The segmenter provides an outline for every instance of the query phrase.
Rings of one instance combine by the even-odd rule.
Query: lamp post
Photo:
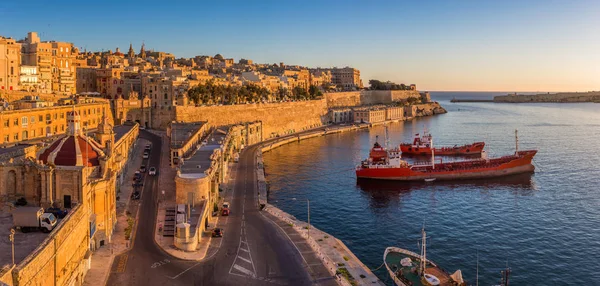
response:
[[[15,231],[16,230],[12,229],[10,231],[9,239],[11,243],[12,247],[12,263],[14,266],[15,262],[14,247],[14,237]]]
[[[308,226],[307,231],[308,237],[310,240],[310,202],[307,198],[307,203],[308,219]]]

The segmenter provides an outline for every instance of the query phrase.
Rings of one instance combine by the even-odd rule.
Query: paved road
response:
[[[283,231],[258,211],[256,200],[255,146],[251,146],[242,152],[239,163],[235,165],[237,174],[232,198],[229,199],[232,211],[224,228],[224,237],[212,239],[206,260],[199,262],[178,260],[163,252],[153,241],[155,222],[158,177],[146,176],[142,194],[140,211],[133,246],[129,251],[115,258],[107,285],[311,285],[315,284],[308,272],[308,265],[303,259],[298,250]],[[160,166],[161,138],[145,131],[141,131],[139,136],[152,142],[153,146],[148,166]]]

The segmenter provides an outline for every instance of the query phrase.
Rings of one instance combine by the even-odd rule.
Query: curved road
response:
[[[154,242],[154,234],[157,206],[158,184],[158,176],[146,176],[133,245],[131,249],[115,258],[107,285],[296,285],[333,284],[333,280],[315,282],[309,274],[309,266],[302,257],[299,250],[281,228],[257,210],[256,197],[255,146],[249,146],[241,153],[239,163],[235,165],[237,175],[232,196],[229,200],[232,211],[224,226],[224,237],[212,239],[206,259],[200,262],[179,260],[162,251]],[[153,147],[150,155],[149,166],[160,166],[161,137],[142,130],[139,136],[152,142]]]

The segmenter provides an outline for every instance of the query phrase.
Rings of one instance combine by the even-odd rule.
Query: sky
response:
[[[131,42],[138,53],[142,42],[150,49],[173,53],[177,57],[221,54],[227,58],[246,58],[261,63],[280,63],[313,67],[351,66],[359,69],[365,85],[372,79],[417,85],[419,90],[440,91],[579,91],[600,90],[600,1],[537,0],[472,1],[468,0],[392,1],[336,1],[275,1],[265,0],[243,1],[74,1],[2,0],[0,4],[0,35],[21,39],[30,31],[37,31],[43,40],[67,41],[87,50],[115,50],[117,46],[125,53]]]

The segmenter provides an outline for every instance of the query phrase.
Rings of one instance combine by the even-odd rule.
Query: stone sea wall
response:
[[[420,98],[421,96],[419,92],[415,90],[365,90],[363,91],[327,93],[325,94],[325,98],[328,108],[339,107],[347,107],[364,105],[387,104],[394,102],[405,101],[409,98],[413,97],[416,98]]]
[[[328,121],[326,101],[322,99],[308,101],[275,103],[232,105],[203,107],[185,106],[177,106],[175,109],[175,120],[186,122],[207,121],[213,126],[220,126],[247,122],[262,121],[263,139],[299,131],[306,129],[319,126]]]
[[[494,102],[503,103],[518,103],[541,102],[554,102],[558,103],[581,102],[600,102],[600,91],[591,91],[593,92],[577,93],[579,92],[561,93],[553,93],[529,95],[512,95],[494,96]]]

